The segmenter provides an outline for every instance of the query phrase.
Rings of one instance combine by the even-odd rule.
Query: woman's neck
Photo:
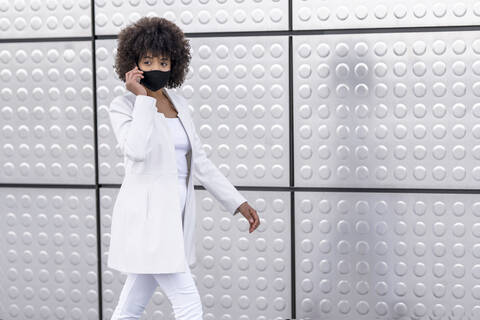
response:
[[[152,90],[147,89],[147,95],[157,99],[157,101],[161,101],[167,98],[166,94],[164,92],[164,88],[160,88],[162,89],[155,91],[157,92],[150,91]]]

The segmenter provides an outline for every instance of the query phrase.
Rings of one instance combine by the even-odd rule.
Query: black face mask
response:
[[[171,71],[165,71],[157,70],[145,71],[141,70],[137,63],[137,65],[139,70],[143,71],[142,75],[145,77],[140,79],[140,83],[150,90],[155,92],[162,88],[168,83],[170,76]]]

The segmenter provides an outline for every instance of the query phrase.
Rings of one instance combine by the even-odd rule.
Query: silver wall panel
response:
[[[398,27],[450,26],[469,25],[478,25],[480,21],[480,2],[476,0],[453,1],[449,0],[346,0],[329,1],[309,0],[293,0],[293,8],[292,17],[294,30],[319,29],[375,28]]]
[[[375,319],[458,319],[467,320],[480,319],[480,203],[477,195],[458,194],[370,193],[345,193],[295,192],[296,282],[296,313],[298,319],[370,320]]]
[[[480,125],[480,39],[477,31],[412,33],[300,36],[293,36],[294,70],[294,108],[295,182],[297,186],[388,187],[441,188],[477,188],[480,181]]]
[[[201,297],[205,319],[242,319],[277,320],[290,318],[291,312],[291,285],[290,196],[289,192],[260,192],[242,191],[259,213],[261,223],[255,235],[248,232],[249,225],[246,219],[239,216],[233,217],[221,208],[220,204],[205,190],[196,190],[197,225],[196,238],[197,262],[191,270]],[[127,275],[106,267],[110,234],[111,213],[118,189],[114,188],[101,188],[102,260],[103,314],[106,319],[110,319]],[[159,285],[144,312],[142,319],[174,319],[173,308]]]
[[[287,186],[289,182],[289,138],[288,125],[289,121],[288,98],[288,37],[284,36],[269,37],[201,38],[192,38],[192,63],[188,78],[181,90],[184,97],[191,102],[190,106],[199,135],[210,158],[235,185]]]
[[[14,1],[10,0],[1,2],[0,15],[0,39],[23,38],[38,38],[92,36],[91,0],[61,1]]]
[[[124,82],[120,81],[113,68],[114,62],[114,58],[116,54],[117,40],[96,40],[96,69],[97,116],[98,154],[99,183],[121,183],[124,175],[124,169],[123,155],[117,143],[116,139],[112,130],[108,112],[109,105],[113,98],[119,95],[123,95],[126,91]]]
[[[186,81],[177,92],[190,102],[189,108],[193,115],[197,130],[209,157],[234,185],[288,186],[289,180],[289,160],[288,61],[288,37],[277,37],[196,38],[190,39],[192,47],[192,62]],[[111,128],[108,116],[108,105],[114,97],[124,93],[124,84],[117,77],[112,68],[116,45],[115,40],[98,40],[96,49],[97,63],[97,87],[99,171],[101,183],[120,183],[124,174],[123,159]]]
[[[458,192],[442,194],[421,193],[421,188],[478,189],[480,177],[480,53],[480,0],[368,0],[160,1],[132,2],[89,1],[0,1],[0,39],[6,39],[0,52],[1,108],[0,211],[0,319],[77,319],[110,319],[127,276],[107,267],[111,214],[118,188],[104,188],[102,184],[121,184],[124,174],[123,159],[110,126],[108,107],[112,99],[126,91],[113,70],[116,40],[93,40],[92,20],[97,35],[115,36],[124,27],[145,15],[158,15],[174,21],[185,32],[237,32],[234,37],[217,34],[190,38],[193,58],[186,81],[177,92],[187,99],[207,155],[234,185],[251,187],[241,191],[258,212],[262,224],[253,234],[248,234],[248,222],[240,214],[232,218],[206,190],[197,190],[197,264],[191,269],[201,297],[206,319],[401,320],[480,320],[480,206],[477,195]],[[175,319],[170,302],[158,286],[141,319]],[[358,192],[298,192],[301,187],[353,187]],[[362,187],[405,188],[405,193],[361,193]],[[294,35],[294,30],[347,29],[338,34]],[[410,32],[366,33],[354,29],[408,27]],[[95,160],[94,102],[96,106],[98,164]],[[9,183],[47,184],[38,188],[10,187]],[[289,132],[293,132],[293,164],[290,160]],[[68,37],[70,42],[48,42],[50,37]],[[96,188],[100,188],[100,212],[96,213]],[[27,43],[17,39],[38,37],[42,42]],[[70,188],[48,188],[48,184],[69,184]],[[97,239],[97,213],[100,220],[101,239]],[[290,185],[290,169],[294,171],[295,185]],[[77,189],[79,184],[89,184],[93,189]],[[436,26],[451,32],[420,28]],[[293,111],[290,115],[290,91],[293,95]],[[289,187],[286,192],[271,187]],[[296,196],[291,207],[291,192]],[[92,52],[92,38],[97,49]]]
[[[90,41],[74,41],[76,42],[2,43],[2,57],[0,64],[3,85],[0,95],[2,102],[1,110],[2,124],[2,157],[0,175],[0,182],[93,184],[95,179],[93,108],[92,50]]]
[[[250,235],[248,221],[241,215],[233,217],[219,208],[219,204],[206,190],[196,190],[197,214],[197,265],[194,269],[197,275],[197,282],[202,298],[206,319],[243,319],[278,320],[291,318],[292,306],[291,283],[290,192],[242,191],[248,201],[258,212],[260,219],[260,226]]]
[[[0,319],[86,319],[90,320],[99,319],[98,288],[98,273],[95,190],[47,188],[42,189],[26,188],[0,188],[0,277]]]
[[[119,2],[111,1],[95,1],[95,35],[117,34],[124,27],[136,21],[143,16],[158,16],[166,18],[176,23],[184,32],[251,31],[259,31],[288,30],[288,0],[236,1],[218,1],[210,3],[206,1],[174,1]]]

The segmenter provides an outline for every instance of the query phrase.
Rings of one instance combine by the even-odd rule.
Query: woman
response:
[[[124,156],[126,174],[117,198],[112,215],[111,238],[107,265],[128,275],[111,319],[139,319],[157,286],[160,285],[172,304],[176,319],[183,320],[189,319],[201,320],[203,314],[201,300],[189,267],[195,260],[193,229],[195,222],[192,174],[233,214],[240,212],[250,223],[250,234],[259,226],[259,219],[257,213],[209,160],[202,148],[185,100],[174,92],[166,89],[180,86],[185,79],[190,59],[189,44],[181,30],[173,23],[166,19],[155,17],[144,17],[119,33],[115,68],[120,79],[125,82],[127,93],[114,99],[110,105],[109,114],[115,136]]]

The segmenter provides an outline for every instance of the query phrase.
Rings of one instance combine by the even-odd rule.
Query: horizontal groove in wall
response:
[[[425,188],[382,188],[384,187],[372,188],[344,187],[296,187],[254,186],[235,186],[236,189],[247,191],[285,191],[308,192],[354,192],[377,193],[409,193],[456,194],[480,194],[480,189],[449,189],[443,188],[439,189]],[[57,188],[80,189],[95,189],[97,186],[96,184],[80,184],[76,185],[66,184],[45,184],[23,183],[0,183],[0,188]],[[122,184],[98,184],[99,188],[119,188]],[[194,190],[206,190],[202,185],[194,185]]]
[[[480,31],[480,25],[468,25],[464,26],[429,26],[407,27],[364,28],[344,29],[326,29],[304,30],[296,30],[290,31],[286,30],[260,31],[248,31],[216,32],[211,32],[193,33],[185,32],[185,36],[188,38],[203,37],[231,37],[254,36],[284,36],[307,35],[336,34],[349,34],[372,33],[392,33],[415,32],[433,32],[456,31]],[[0,43],[35,42],[47,42],[82,41],[86,41],[108,39],[117,39],[117,35],[95,35],[97,36],[77,37],[63,37],[41,38],[36,37],[32,38],[20,38],[0,39]]]

